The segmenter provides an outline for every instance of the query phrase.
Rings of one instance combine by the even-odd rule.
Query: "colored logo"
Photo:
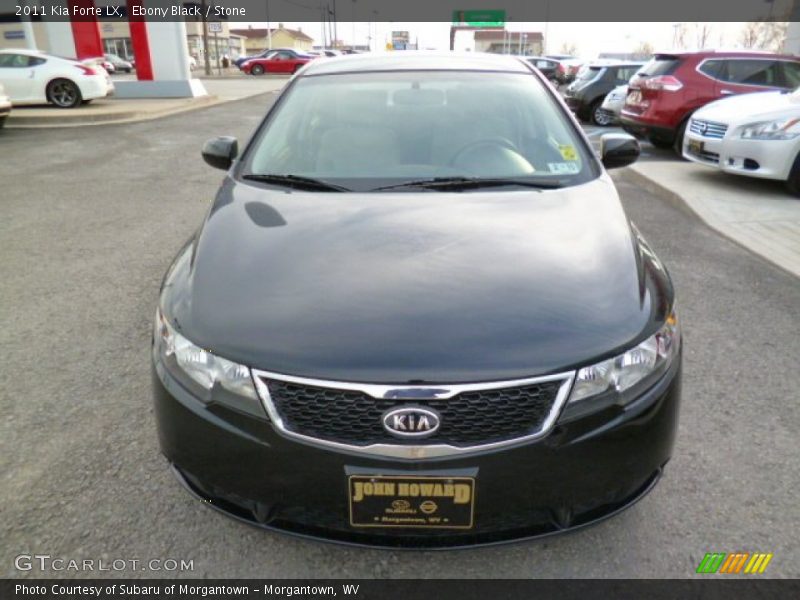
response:
[[[754,553],[741,552],[737,553],[706,553],[696,570],[696,573],[705,574],[711,574],[715,573],[726,574],[760,574],[765,572],[767,566],[773,557],[773,553]]]

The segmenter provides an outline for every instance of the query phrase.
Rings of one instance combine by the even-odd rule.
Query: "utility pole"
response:
[[[271,25],[269,15],[269,0],[266,0],[266,11],[267,27],[268,49],[272,50],[272,44]]]
[[[334,34],[333,32],[334,40],[334,45],[335,47],[338,40],[337,20],[336,7],[336,0],[333,0],[333,26]]]
[[[201,0],[201,20],[203,44],[205,76],[211,76],[211,66],[209,54],[209,48],[208,31],[206,14],[207,14],[206,0]]]

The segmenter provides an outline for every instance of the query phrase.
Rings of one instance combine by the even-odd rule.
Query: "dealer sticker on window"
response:
[[[550,172],[554,173],[563,174],[573,174],[578,173],[580,169],[578,165],[574,162],[557,162],[555,163],[548,163],[548,167]]]

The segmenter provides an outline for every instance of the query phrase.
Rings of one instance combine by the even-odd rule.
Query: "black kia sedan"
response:
[[[495,543],[562,532],[595,523],[633,504],[654,487],[671,455],[679,408],[681,347],[673,287],[665,268],[626,215],[606,169],[630,164],[639,154],[637,141],[623,133],[603,136],[599,159],[558,95],[529,62],[511,57],[411,52],[314,60],[291,79],[241,153],[233,137],[207,141],[202,156],[227,173],[200,228],[179,252],[163,281],[155,322],[152,356],[155,405],[161,449],[186,489],[213,508],[256,526],[340,542],[391,547],[448,547]]]

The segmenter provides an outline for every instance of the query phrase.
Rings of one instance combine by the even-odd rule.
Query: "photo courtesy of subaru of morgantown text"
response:
[[[626,215],[606,170],[631,164],[640,153],[638,141],[626,134],[605,134],[598,157],[553,88],[529,62],[517,58],[445,53],[394,57],[357,56],[309,63],[286,87],[243,150],[233,137],[211,138],[202,150],[208,164],[228,171],[201,227],[181,250],[163,280],[153,335],[153,383],[161,448],[186,490],[236,519],[292,533],[357,544],[428,547],[482,544],[553,534],[595,523],[632,505],[656,485],[672,453],[680,399],[681,340],[675,294],[668,272]]]

